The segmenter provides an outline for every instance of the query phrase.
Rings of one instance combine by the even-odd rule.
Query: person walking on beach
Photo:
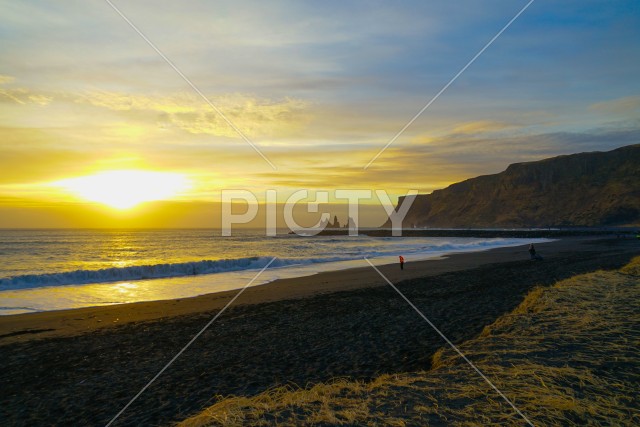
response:
[[[402,271],[404,268],[404,263],[405,261],[403,256],[399,256],[400,267]]]
[[[531,258],[531,260],[542,260],[543,258],[539,255],[536,252],[535,248],[533,244],[530,244],[528,251],[529,251]]]

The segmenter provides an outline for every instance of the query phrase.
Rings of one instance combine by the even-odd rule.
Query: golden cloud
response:
[[[44,106],[49,104],[53,99],[53,97],[38,93],[32,92],[27,89],[19,88],[14,89],[0,89],[0,99],[8,100],[12,103],[16,103],[24,105],[27,104],[36,104]]]
[[[463,123],[456,126],[452,131],[452,133],[457,134],[472,134],[492,132],[498,131],[513,127],[515,125],[493,121],[482,120],[480,121],[476,121]]]
[[[163,127],[175,127],[193,134],[208,134],[236,138],[240,137],[224,117],[249,137],[278,137],[287,136],[303,128],[309,122],[309,115],[305,112],[307,102],[288,98],[276,101],[243,95],[229,95],[209,98],[215,109],[198,96],[189,94],[176,94],[164,96],[144,96],[102,91],[93,91],[76,98],[76,103],[88,103],[94,106],[117,111],[145,111],[159,113],[158,120]]]
[[[16,79],[14,77],[6,75],[0,75],[0,84],[4,84],[11,83]]]
[[[164,95],[144,95],[107,91],[91,91],[82,93],[35,91],[24,88],[0,88],[0,102],[16,103],[21,105],[34,104],[45,106],[55,101],[98,107],[119,113],[135,113],[137,121],[146,114],[146,122],[164,128],[175,128],[193,134],[205,134],[235,138],[241,138],[230,122],[249,138],[281,138],[299,133],[310,121],[311,114],[307,111],[308,103],[298,99],[286,98],[279,100],[274,100],[239,94],[209,97],[210,102],[215,108],[194,93],[180,93]],[[10,76],[0,76],[0,82],[12,82]]]

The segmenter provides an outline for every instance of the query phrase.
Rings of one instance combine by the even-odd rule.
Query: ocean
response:
[[[2,229],[0,236],[0,315],[188,297],[209,293],[242,288],[275,256],[276,261],[251,285],[259,285],[281,278],[305,276],[320,272],[365,266],[363,258],[367,257],[380,264],[397,262],[398,255],[403,255],[407,261],[431,258],[454,252],[465,252],[544,241],[544,239],[487,238],[375,237],[323,236],[305,237],[283,233],[271,238],[256,230],[234,231],[233,237],[222,237],[219,231],[211,229],[133,230],[43,229]]]

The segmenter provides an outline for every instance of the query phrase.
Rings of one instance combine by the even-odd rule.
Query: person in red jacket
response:
[[[404,263],[405,261],[403,256],[399,256],[400,267],[402,271],[404,268]]]

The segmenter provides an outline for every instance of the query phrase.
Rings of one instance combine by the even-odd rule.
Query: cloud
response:
[[[297,134],[305,127],[311,117],[305,112],[306,102],[288,99],[278,102],[249,99],[243,101],[217,105],[227,119],[249,137],[285,137]],[[219,113],[214,111],[207,105],[203,105],[201,110],[190,113],[166,113],[161,119],[166,119],[167,123],[194,134],[208,134],[229,137],[238,138],[239,136]]]
[[[486,120],[481,120],[479,121],[468,122],[460,124],[453,129],[451,133],[460,134],[474,134],[492,132],[500,131],[508,128],[512,128],[516,125],[494,121]]]
[[[0,84],[4,84],[11,83],[16,79],[14,77],[6,75],[0,75]]]
[[[629,96],[621,98],[596,103],[589,106],[589,110],[611,114],[637,114],[640,110],[640,96]]]
[[[23,105],[30,104],[45,106],[55,101],[97,107],[125,115],[127,120],[144,121],[151,125],[166,128],[173,127],[192,134],[204,134],[234,138],[241,138],[221,115],[220,111],[235,126],[248,136],[254,138],[282,138],[297,134],[306,127],[311,118],[308,109],[310,103],[299,99],[287,98],[275,100],[240,94],[207,97],[218,111],[194,93],[176,93],[164,95],[146,95],[97,90],[81,92],[47,91],[36,91],[25,88],[0,89],[0,102]]]
[[[0,101],[15,103],[23,105],[28,104],[37,104],[43,106],[48,105],[53,99],[53,97],[45,94],[33,92],[27,89],[21,88],[16,88],[14,89],[0,89]]]
[[[248,137],[281,137],[289,135],[303,128],[308,121],[308,116],[305,112],[308,103],[301,100],[287,98],[280,100],[273,100],[238,94],[208,97],[209,101],[219,110],[217,111],[197,95],[183,93],[153,96],[102,91],[92,91],[77,97],[75,103],[87,103],[94,106],[116,111],[152,112],[157,113],[157,120],[161,127],[175,127],[193,134],[207,134],[235,138],[240,138],[239,134],[225,121],[220,112]]]

